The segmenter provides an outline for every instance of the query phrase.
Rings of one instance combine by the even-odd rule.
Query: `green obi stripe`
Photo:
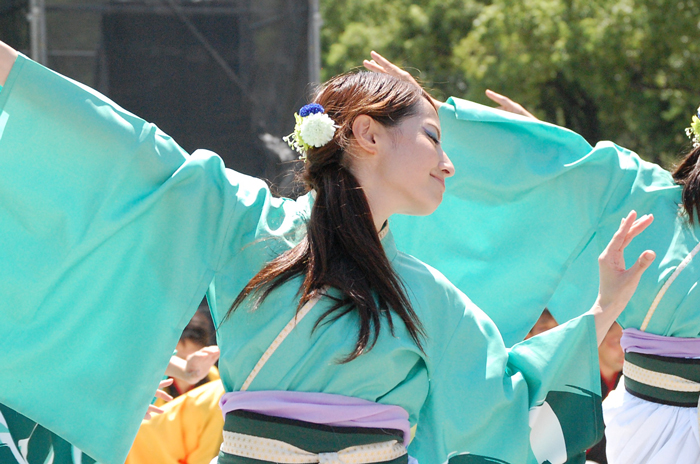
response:
[[[660,373],[672,375],[700,383],[700,359],[676,358],[630,352],[626,352],[625,361],[648,370]],[[698,407],[699,392],[682,392],[669,390],[640,383],[625,376],[625,387],[630,394],[651,402],[675,406],[688,407]]]
[[[482,456],[478,455],[470,454],[462,455],[455,456],[449,459],[448,464],[510,464],[505,461],[499,459]]]
[[[315,454],[336,452],[349,447],[378,443],[395,440],[403,443],[403,432],[395,430],[330,426],[289,419],[275,417],[244,411],[232,411],[226,415],[224,427],[225,431],[278,440]],[[231,455],[221,452],[218,459],[220,464],[270,464],[266,461]],[[405,455],[390,461],[386,461],[381,464],[407,464],[409,458]]]

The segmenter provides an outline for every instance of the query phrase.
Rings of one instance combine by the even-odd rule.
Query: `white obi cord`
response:
[[[315,454],[281,441],[232,432],[224,431],[221,451],[228,454],[276,463],[302,464],[306,463],[331,464],[367,464],[391,461],[407,454],[406,446],[396,440],[366,445],[352,446],[336,452]],[[242,386],[240,391],[246,391],[267,361],[296,326],[309,312],[322,297],[323,292],[319,292],[301,308],[278,335],[257,363]]]
[[[396,440],[364,445],[352,446],[336,452],[326,453],[312,453],[282,441],[232,432],[223,431],[224,440],[220,449],[223,453],[254,459],[277,463],[289,464],[368,464],[386,462],[396,459],[406,454],[406,448]]]

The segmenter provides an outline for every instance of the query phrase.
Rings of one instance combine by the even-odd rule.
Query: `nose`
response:
[[[451,161],[447,155],[443,150],[442,152],[442,156],[440,164],[440,169],[445,175],[445,177],[452,177],[455,173],[455,168]]]

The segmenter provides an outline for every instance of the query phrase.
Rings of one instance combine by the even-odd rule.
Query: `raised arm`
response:
[[[385,73],[406,81],[410,82],[417,86],[422,87],[411,74],[391,62],[375,51],[371,51],[371,60],[364,60],[363,64],[368,70],[380,73]],[[433,104],[437,109],[444,103],[431,97]]]
[[[489,89],[485,90],[485,95],[490,99],[499,105],[497,108],[498,109],[534,119],[538,119],[521,105],[518,103],[503,95],[497,93]]]
[[[11,69],[17,57],[17,51],[10,47],[5,43],[0,41],[0,86],[4,86]]]
[[[375,51],[371,51],[371,60],[364,60],[363,64],[368,70],[382,73],[386,73],[419,86],[420,85],[411,74],[391,62]],[[499,105],[497,109],[509,112],[534,119],[538,119],[526,110],[523,106],[507,97],[488,89],[486,89],[486,96]],[[443,103],[433,98],[433,103],[437,108]]]
[[[650,225],[653,220],[653,216],[645,215],[638,219],[635,211],[631,211],[627,217],[623,219],[619,228],[599,258],[600,282],[598,297],[590,312],[595,318],[598,346],[602,342],[609,329],[625,308],[636,289],[643,272],[648,268],[655,258],[655,253],[651,250],[644,251],[630,268],[626,268],[624,256],[624,251],[627,245],[639,234]]]

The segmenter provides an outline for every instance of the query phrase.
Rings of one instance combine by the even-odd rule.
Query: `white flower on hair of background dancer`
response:
[[[700,108],[698,108],[696,115],[693,115],[691,119],[691,126],[685,129],[686,135],[690,138],[693,143],[693,147],[696,148],[700,145]]]
[[[296,124],[293,133],[282,139],[286,142],[301,155],[300,158],[305,160],[308,149],[322,147],[332,140],[337,128],[334,122],[328,115],[324,113],[324,108],[320,104],[313,103],[304,106],[300,109],[299,114],[295,113]]]

